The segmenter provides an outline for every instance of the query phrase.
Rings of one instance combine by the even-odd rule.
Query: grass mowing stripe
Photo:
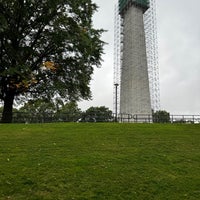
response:
[[[200,125],[141,124],[83,123],[56,123],[54,124],[22,124],[0,125],[0,199],[11,199],[15,200],[28,199],[32,200],[37,199],[107,199],[111,200],[120,199],[126,199],[147,200],[156,199],[185,200],[183,199],[195,200],[199,199],[200,193],[199,185],[200,185],[199,167],[200,155]]]

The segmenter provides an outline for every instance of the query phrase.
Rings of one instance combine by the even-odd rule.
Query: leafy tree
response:
[[[63,100],[55,99],[54,102],[50,101],[47,98],[46,100],[42,99],[37,99],[39,100],[31,100],[27,102],[24,106],[20,108],[18,112],[14,113],[15,118],[19,117],[18,118],[18,122],[42,122],[49,121],[47,122],[54,121],[76,121],[81,115],[81,110],[78,106],[76,102],[69,102],[64,104]]]
[[[88,109],[86,111],[83,116],[84,121],[100,122],[104,122],[109,121],[112,119],[112,111],[108,108],[104,106],[99,106],[101,107],[91,107]]]
[[[170,113],[166,112],[168,111],[161,110],[159,111],[157,111],[153,113],[153,122],[158,123],[169,123],[170,121]]]
[[[100,39],[101,34],[104,30],[97,30],[93,28],[92,19],[93,14],[97,10],[97,6],[90,0],[12,0],[0,0],[0,98],[4,103],[2,122],[7,123],[12,122],[12,108],[14,100],[25,98],[25,99],[46,98],[51,99],[55,96],[68,100],[72,100],[76,101],[82,99],[87,99],[91,98],[91,94],[89,84],[94,66],[99,66],[104,44]]]
[[[25,105],[18,110],[21,112],[27,112],[31,114],[48,113],[55,113],[56,111],[56,105],[52,102],[46,99],[47,100],[43,99],[39,99],[37,100],[31,100],[26,103],[25,104]]]
[[[62,121],[77,121],[80,117],[82,113],[80,108],[78,108],[78,106],[76,102],[72,101],[73,102],[69,102],[65,104],[58,110],[57,114],[57,118]]]
[[[14,112],[14,113],[13,117],[15,122],[40,122],[51,121],[55,118],[55,114],[57,110],[57,105],[53,102],[47,99],[38,99],[36,100],[30,100],[22,107],[17,111],[19,112]]]

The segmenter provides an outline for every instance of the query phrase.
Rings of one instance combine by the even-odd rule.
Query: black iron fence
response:
[[[192,123],[196,124],[200,123],[200,115],[171,115],[170,118],[170,123]]]
[[[200,115],[168,115],[170,116],[162,115],[156,116],[148,114],[134,114],[136,115],[128,114],[118,114],[117,119],[118,122],[136,123],[182,123],[195,124],[200,123]]]
[[[148,114],[134,114],[136,115],[128,114],[118,114],[117,118],[118,120],[116,121],[120,122],[133,123],[151,123],[153,122],[153,118],[152,115]]]
[[[134,115],[130,114],[118,114],[116,117],[115,113],[111,114],[92,115],[88,115],[77,113],[46,113],[40,113],[20,112],[14,112],[13,115],[13,123],[42,123],[63,122],[111,122],[132,123],[181,123],[196,124],[200,124],[200,115],[170,115],[168,119],[166,116],[154,116],[147,114],[138,114]],[[0,113],[0,120],[2,117],[2,113]]]

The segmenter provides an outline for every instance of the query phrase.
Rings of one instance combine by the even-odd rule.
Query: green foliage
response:
[[[77,120],[81,115],[81,111],[78,107],[77,103],[75,102],[71,102],[65,103],[60,99],[57,98],[52,101],[45,99],[31,100],[27,102],[24,106],[14,113],[14,121],[17,122],[27,122],[31,123],[42,122],[50,122],[59,121],[72,122]]]
[[[101,200],[134,200],[199,200],[199,185],[200,175],[199,171],[200,153],[200,125],[154,124],[92,123],[59,123],[57,124],[39,124],[35,125],[31,124],[26,125],[22,124],[0,125],[0,193],[0,199],[4,200],[8,199],[19,200],[27,199],[30,200],[42,199],[47,200],[63,199],[90,200],[94,199]]]
[[[46,99],[39,99],[35,100],[30,100],[26,103],[25,103],[23,107],[22,107],[18,110],[14,112],[13,113],[13,121],[16,123],[25,123],[23,122],[31,123],[44,122],[53,121],[53,120],[55,117],[56,110],[56,106],[53,102]]]
[[[65,104],[58,110],[58,111],[56,115],[56,117],[57,117],[59,121],[65,121],[72,122],[77,121],[80,117],[82,113],[81,109],[79,108],[78,107],[77,103],[75,102],[70,102]]]
[[[169,113],[166,111],[165,111],[159,110],[161,111],[157,111],[154,113],[153,111],[153,122],[158,123],[169,123],[170,121],[170,113]]]
[[[52,113],[56,112],[56,107],[53,102],[50,101],[46,99],[40,99],[36,100],[31,100],[26,103],[25,104],[25,105],[18,110],[21,112],[28,112],[33,114],[34,112],[35,114],[42,113]]]
[[[108,108],[104,106],[99,106],[101,107],[92,107],[88,108],[84,114],[83,115],[83,119],[84,121],[99,122],[106,122],[112,120],[112,111]]]
[[[33,1],[31,0],[0,0],[0,64],[0,99],[4,101],[4,106],[9,107],[4,113],[11,113],[14,98],[22,99],[22,97],[29,98],[46,98],[50,99],[57,95],[65,100],[74,100],[87,99],[91,97],[89,85],[94,66],[100,66],[101,57],[103,50],[103,43],[100,39],[102,30],[97,30],[93,28],[92,17],[98,7],[90,0],[40,0]]]
[[[79,107],[78,109],[78,104],[77,103],[72,101],[72,102],[67,103],[62,106],[59,110],[59,112],[70,113],[68,112],[74,113],[78,112],[79,114],[81,111]]]

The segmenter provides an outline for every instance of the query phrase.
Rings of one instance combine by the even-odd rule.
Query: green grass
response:
[[[91,123],[58,123],[56,124],[22,124],[0,125],[0,200],[69,200],[88,200],[92,199],[103,200],[161,200],[200,200],[200,125],[170,125],[148,124],[115,124],[109,123],[105,124]]]

